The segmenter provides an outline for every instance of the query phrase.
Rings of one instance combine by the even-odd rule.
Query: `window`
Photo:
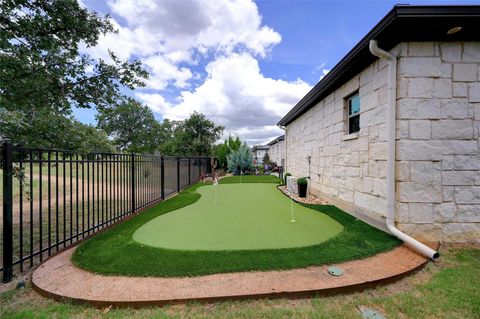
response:
[[[355,94],[351,96],[347,99],[348,115],[348,134],[357,133],[360,129],[360,100],[359,95],[360,94],[356,93]]]

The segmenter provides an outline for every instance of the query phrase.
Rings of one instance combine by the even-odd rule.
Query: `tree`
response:
[[[232,152],[230,151],[238,150],[242,143],[238,136],[234,137],[230,135],[223,143],[216,146],[215,151],[214,153],[217,159],[218,159],[219,167],[225,169],[225,171],[228,167],[227,162],[227,156]]]
[[[133,99],[127,99],[119,104],[111,107],[100,109],[97,115],[97,127],[105,131],[119,150],[129,152],[154,154],[159,148],[160,144],[167,139],[168,132],[164,132],[163,127],[155,118],[152,111],[147,107],[138,102]]]
[[[0,4],[0,105],[10,111],[24,111],[34,121],[36,111],[42,108],[49,108],[64,114],[69,114],[72,106],[84,108],[96,107],[106,107],[114,103],[122,95],[120,91],[121,85],[132,89],[143,84],[142,80],[149,75],[143,70],[139,61],[128,62],[119,60],[112,52],[110,64],[102,60],[95,60],[79,51],[80,46],[92,47],[96,45],[100,35],[115,31],[109,17],[99,17],[96,13],[81,7],[76,0],[2,0]]]
[[[268,152],[269,151],[265,152],[265,154],[262,160],[262,161],[264,165],[269,164],[270,164],[270,158]]]
[[[171,125],[171,130],[172,134],[170,139],[168,139],[166,143],[161,146],[161,152],[168,155],[187,156],[209,156],[213,155],[213,148],[214,144],[219,138],[224,130],[223,126],[216,125],[213,121],[210,120],[203,114],[195,112],[185,121],[175,122]]]
[[[248,171],[253,169],[252,156],[250,150],[244,142],[238,149],[233,151],[227,156],[228,168],[230,172],[236,175],[240,174],[242,172]]]
[[[91,108],[91,107],[104,108],[114,104],[123,95],[120,90],[123,86],[132,89],[143,84],[142,80],[149,75],[143,70],[139,61],[128,62],[120,60],[112,53],[110,63],[100,60],[95,60],[79,51],[80,46],[91,47],[96,45],[100,35],[115,31],[108,17],[99,17],[96,13],[81,7],[76,0],[64,0],[60,1],[48,0],[5,0],[0,2],[0,112],[1,120],[0,137],[35,147],[69,148],[72,144],[84,149],[85,141],[66,140],[66,136],[78,137],[78,134],[69,135],[69,130],[85,132],[89,131],[102,147],[107,147],[108,141],[105,136],[88,126],[82,126],[71,118],[72,107]]]
[[[65,116],[57,113],[50,109],[41,109],[36,113],[35,126],[29,126],[29,120],[23,112],[8,111],[0,108],[0,124],[2,137],[27,146],[33,146],[41,148],[51,148],[71,150],[76,150],[83,154],[92,151],[110,152],[115,150],[106,134],[90,125],[86,125],[79,122],[70,116]]]
[[[112,153],[116,151],[115,147],[112,143],[108,138],[107,134],[103,131],[91,125],[88,125],[75,121],[71,131],[71,136],[68,137],[71,149],[75,150],[81,154],[87,154],[94,151],[101,152]]]

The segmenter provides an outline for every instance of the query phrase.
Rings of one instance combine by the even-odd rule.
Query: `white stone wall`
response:
[[[254,151],[253,154],[253,160],[255,165],[262,165],[263,163],[263,159],[265,155],[267,152],[267,150],[261,149]],[[269,154],[270,156],[270,153]]]
[[[390,51],[398,56],[396,185],[397,195],[396,219],[400,228],[419,239],[451,242],[480,241],[480,166],[479,143],[480,119],[480,42],[456,43],[428,43],[403,43]],[[351,211],[384,216],[386,207],[386,138],[387,66],[384,61],[377,60],[287,127],[287,171],[298,177],[309,175],[307,156],[312,158],[310,170],[311,181],[309,188],[345,205]],[[358,90],[361,99],[360,133],[346,136],[345,97]]]
[[[454,43],[433,43],[408,43],[408,50],[403,50],[398,66],[400,83],[398,91],[397,114],[397,194],[400,228],[415,235],[451,242],[462,241],[473,241],[480,242],[480,166],[479,143],[480,115],[480,42]]]
[[[274,162],[278,165],[282,165],[282,159],[286,160],[285,159],[285,151],[286,153],[285,145],[285,141],[283,140],[275,143],[271,145],[270,146],[269,152],[270,160]]]

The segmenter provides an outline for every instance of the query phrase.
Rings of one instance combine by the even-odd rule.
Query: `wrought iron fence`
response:
[[[1,229],[2,252],[0,269],[4,282],[10,281],[14,273],[20,273],[34,266],[49,256],[131,215],[166,198],[199,181],[202,176],[211,173],[210,157],[173,157],[149,155],[101,153],[94,153],[83,155],[71,151],[29,148],[13,145],[7,142],[2,145],[1,170],[2,178],[0,196],[2,196],[3,214]]]

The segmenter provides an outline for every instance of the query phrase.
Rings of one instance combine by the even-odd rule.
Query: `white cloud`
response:
[[[109,5],[115,13],[126,20],[130,28],[134,29],[141,28],[153,34],[164,43],[166,51],[186,51],[197,48],[219,50],[230,51],[237,45],[243,45],[254,53],[263,56],[274,45],[280,42],[281,38],[279,34],[267,26],[261,26],[261,17],[254,2],[245,0],[223,1],[214,0],[198,1],[161,1],[145,0],[141,1],[123,0],[111,0]]]
[[[184,119],[195,111],[203,113],[216,122],[225,125],[227,135],[233,132],[253,144],[264,143],[284,132],[274,125],[310,89],[310,85],[301,80],[287,81],[267,77],[262,74],[257,59],[265,58],[275,45],[281,42],[281,35],[270,27],[262,24],[262,18],[255,3],[250,0],[237,0],[225,1],[215,0],[193,1],[121,0],[109,0],[108,5],[117,20],[112,20],[119,32],[100,37],[97,47],[85,49],[93,56],[108,59],[108,50],[114,51],[121,59],[139,58],[150,73],[146,88],[135,92],[136,96],[156,112],[169,119]],[[172,93],[178,95],[167,100],[164,95],[168,91],[170,98]]]
[[[172,84],[178,88],[184,88],[188,87],[188,81],[193,77],[192,73],[189,68],[183,67],[179,67],[174,64],[174,61],[172,61],[165,56],[158,54],[160,55],[149,56],[143,60],[143,64],[149,68],[151,74],[150,78],[146,83],[148,87],[154,88],[157,90],[162,90],[166,88],[168,84]]]
[[[227,134],[234,133],[245,139],[252,145],[261,141],[265,142],[283,133],[274,125],[282,116],[310,90],[310,85],[303,81],[299,80],[292,82],[265,77],[261,72],[257,61],[251,54],[243,53],[222,57],[208,64],[206,70],[208,75],[203,84],[192,91],[182,91],[181,96],[181,101],[174,105],[165,102],[161,95],[141,93],[136,95],[155,111],[162,113],[167,118],[177,120],[185,119],[195,111],[203,113],[216,122],[224,125],[227,129]]]
[[[322,69],[321,74],[319,80],[321,80],[331,71],[328,69]]]

